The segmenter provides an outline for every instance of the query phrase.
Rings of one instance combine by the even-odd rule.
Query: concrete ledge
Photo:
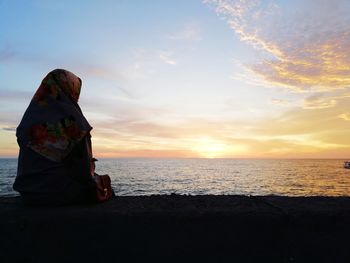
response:
[[[64,207],[24,207],[19,198],[0,198],[0,262],[100,262],[161,261],[165,262],[174,261],[253,262],[350,262],[350,197],[289,197],[267,196],[263,197],[231,196],[188,196],[171,195],[167,196],[116,197],[106,203],[95,205],[83,205]]]

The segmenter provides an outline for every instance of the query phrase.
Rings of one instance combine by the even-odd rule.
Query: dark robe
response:
[[[55,162],[46,158],[27,147],[22,147],[19,141],[20,149],[18,160],[18,167],[17,176],[13,188],[21,194],[25,203],[33,205],[43,205],[47,204],[60,205],[87,202],[95,202],[95,192],[96,194],[95,183],[91,175],[91,165],[94,165],[89,154],[90,136],[87,135],[79,142],[65,159],[61,162]]]

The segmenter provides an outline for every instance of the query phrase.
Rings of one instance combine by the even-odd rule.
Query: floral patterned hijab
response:
[[[62,69],[57,69],[50,72],[42,81],[31,101],[17,129],[16,134],[20,147],[28,147],[50,160],[57,162],[62,161],[81,140],[89,133],[92,128],[84,117],[78,103],[81,87],[81,80],[77,76],[70,72]]]

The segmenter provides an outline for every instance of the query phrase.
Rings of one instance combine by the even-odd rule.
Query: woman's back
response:
[[[94,167],[91,146],[90,132],[92,128],[85,118],[78,104],[81,86],[81,80],[71,72],[59,69],[51,72],[45,77],[35,94],[23,117],[16,134],[20,149],[18,161],[18,170],[13,189],[20,192],[26,202],[33,204],[60,204],[84,201],[91,201],[94,197],[96,190],[96,185],[93,179]]]

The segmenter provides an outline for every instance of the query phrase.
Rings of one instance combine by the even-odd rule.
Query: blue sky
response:
[[[349,3],[345,1],[257,1],[200,1],[196,0],[170,1],[0,1],[0,102],[0,132],[1,156],[16,156],[17,150],[14,130],[42,78],[52,69],[65,68],[80,76],[83,82],[80,104],[93,128],[93,143],[97,157],[125,157],[132,156],[155,157],[311,157],[347,157],[350,153],[350,142],[347,135],[350,117],[347,101],[349,97],[349,29]]]

